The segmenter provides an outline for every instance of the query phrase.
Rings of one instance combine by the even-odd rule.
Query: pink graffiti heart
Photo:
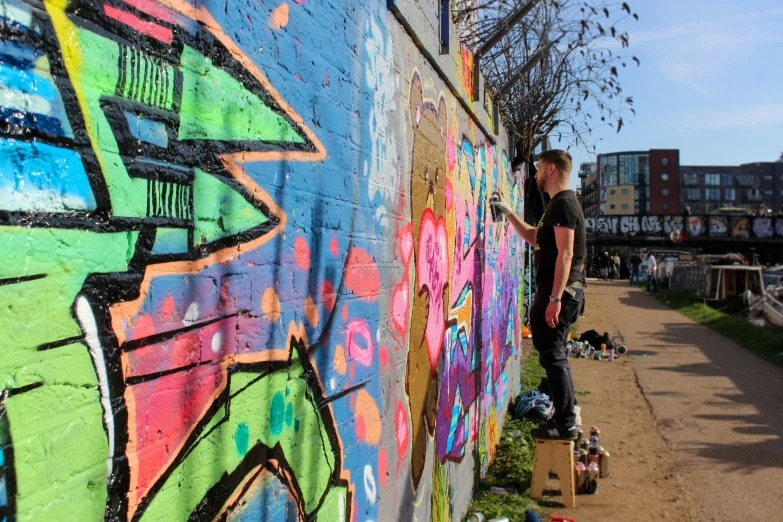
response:
[[[406,268],[408,267],[413,249],[413,229],[412,224],[410,222],[400,229],[399,236],[400,252],[401,252],[403,263]]]
[[[402,334],[407,330],[407,324],[409,301],[409,284],[407,279],[407,275],[405,275],[403,280],[400,284],[396,286],[392,299],[392,319],[398,331]]]
[[[437,364],[441,349],[445,327],[444,316],[443,290],[447,279],[448,262],[447,235],[444,217],[440,217],[436,223],[432,210],[428,208],[423,213],[419,235],[417,277],[419,291],[426,285],[429,295],[428,315],[425,336],[431,367],[433,371]]]

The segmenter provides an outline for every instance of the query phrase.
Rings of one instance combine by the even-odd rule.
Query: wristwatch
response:
[[[556,297],[552,295],[549,298],[550,303],[559,302],[561,302],[561,298]]]

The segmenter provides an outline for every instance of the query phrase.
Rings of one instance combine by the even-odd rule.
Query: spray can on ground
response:
[[[586,438],[582,438],[579,445],[580,450],[585,450],[585,452],[588,450],[589,444],[588,440]]]
[[[599,467],[598,463],[592,463],[588,465],[587,472],[587,492],[592,494],[596,492],[598,487],[598,483],[597,481],[599,473]]]
[[[590,437],[589,446],[589,454],[592,455],[598,455],[599,451],[598,446],[598,437],[596,436],[592,436]]]
[[[596,437],[597,440],[600,436],[600,429],[596,426],[592,426],[590,430],[590,436],[592,437]]]
[[[614,349],[610,349],[608,352],[608,358],[609,362],[612,362],[614,360],[615,356],[615,351]]]
[[[601,351],[604,355],[606,353],[607,349],[607,348],[606,344],[601,344]]]
[[[610,455],[608,451],[604,450],[600,452],[599,461],[600,478],[608,478],[610,475]]]
[[[581,428],[577,428],[576,433],[577,437],[575,442],[574,445],[577,450],[583,438],[583,431]]]
[[[582,493],[586,492],[586,487],[587,477],[586,468],[585,464],[580,462],[575,465],[575,473],[576,481],[575,479],[576,489],[576,493]]]

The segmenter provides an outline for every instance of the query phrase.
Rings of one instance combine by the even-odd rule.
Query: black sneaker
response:
[[[558,440],[577,440],[577,431],[576,426],[568,427],[555,423],[550,423],[531,430],[531,434],[535,439]]]

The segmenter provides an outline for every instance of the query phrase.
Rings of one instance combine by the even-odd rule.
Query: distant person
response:
[[[630,262],[632,267],[630,279],[630,285],[639,284],[641,280],[641,270],[642,258],[637,254],[631,255]]]
[[[548,193],[551,198],[536,228],[517,217],[497,192],[498,200],[491,203],[505,215],[518,234],[528,243],[534,245],[534,260],[537,287],[533,304],[530,310],[530,322],[534,347],[539,353],[539,362],[546,372],[555,412],[552,420],[530,431],[534,438],[546,439],[574,440],[576,436],[575,393],[568,359],[565,352],[565,345],[571,325],[577,318],[584,301],[582,274],[587,253],[586,244],[586,222],[581,206],[574,192],[569,189],[569,176],[572,166],[571,156],[563,150],[548,150],[539,154],[535,179],[540,191]]]
[[[616,270],[616,277],[619,279],[623,278],[622,277],[622,261],[619,252],[615,252],[614,257],[615,264]]]
[[[616,275],[617,269],[616,259],[614,255],[610,255],[608,256],[609,274],[609,281],[613,281]]]
[[[650,293],[654,295],[658,294],[657,275],[657,271],[658,269],[656,260],[651,249],[648,249],[647,254],[647,293]],[[654,292],[652,291],[652,287],[654,287]]]
[[[609,256],[608,252],[604,252],[601,258],[601,278],[606,281],[609,276]]]

